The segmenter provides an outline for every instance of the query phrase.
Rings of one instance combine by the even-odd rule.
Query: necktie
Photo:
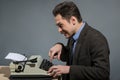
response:
[[[75,40],[72,38],[70,40],[70,54],[69,58],[70,62],[68,63],[72,64],[73,58],[73,49]]]

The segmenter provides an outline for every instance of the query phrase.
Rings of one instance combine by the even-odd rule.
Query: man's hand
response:
[[[60,57],[62,49],[62,45],[60,44],[55,44],[49,51],[50,62],[51,61],[53,60],[51,59],[56,59],[60,60]]]
[[[68,74],[69,72],[70,66],[66,66],[59,65],[55,66],[52,66],[50,69],[49,67],[48,74],[51,74],[49,75],[54,77],[54,78],[61,75],[62,74]]]

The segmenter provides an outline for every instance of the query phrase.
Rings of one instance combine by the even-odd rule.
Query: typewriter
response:
[[[12,61],[10,64],[10,69],[11,75],[10,76],[10,80],[54,80],[52,77],[47,74],[48,69],[52,66],[54,65],[49,61],[47,59],[43,59],[40,55],[32,55],[30,58],[24,61]]]

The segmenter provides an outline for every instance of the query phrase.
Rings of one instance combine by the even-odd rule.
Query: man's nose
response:
[[[60,32],[61,34],[62,30],[59,26],[58,28],[58,32]]]

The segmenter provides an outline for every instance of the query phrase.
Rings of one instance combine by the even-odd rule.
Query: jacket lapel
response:
[[[76,44],[75,51],[73,58],[73,65],[76,65],[79,58],[80,52],[81,52],[81,48],[85,38],[85,34],[86,35],[89,28],[88,24],[86,22],[85,25],[79,36],[78,40]]]

